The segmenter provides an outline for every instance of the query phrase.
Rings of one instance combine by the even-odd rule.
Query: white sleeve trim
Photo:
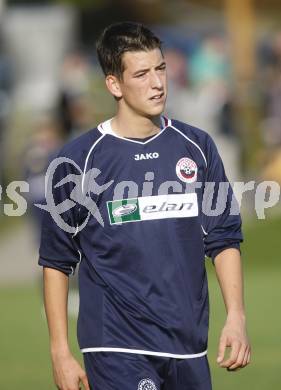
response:
[[[201,357],[206,355],[207,354],[207,350],[204,351],[199,353],[193,354],[176,354],[161,352],[148,351],[144,350],[130,349],[123,348],[101,347],[93,347],[91,348],[85,348],[81,349],[82,354],[83,353],[92,352],[122,352],[136,354],[148,355],[166,357],[181,359],[188,359]]]
[[[84,192],[84,184],[86,172],[89,159],[91,154],[95,147],[102,139],[105,135],[104,133],[101,137],[96,140],[90,149],[87,155],[85,162],[83,173],[81,186],[82,188],[82,195]]]

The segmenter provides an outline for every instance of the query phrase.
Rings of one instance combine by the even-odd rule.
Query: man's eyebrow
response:
[[[140,73],[141,73],[145,72],[144,73],[149,71],[150,68],[142,68],[144,69],[140,69],[134,72],[133,75],[134,76]],[[162,62],[154,68],[156,68],[156,69],[160,68],[165,65],[166,65],[166,62],[164,61]]]
[[[145,69],[140,69],[134,72],[133,75],[133,76],[138,74],[139,73],[145,72],[149,71],[149,68],[143,68]]]
[[[166,63],[167,62],[163,61],[157,66],[155,67],[158,68],[159,68],[163,66],[164,65],[166,65]]]

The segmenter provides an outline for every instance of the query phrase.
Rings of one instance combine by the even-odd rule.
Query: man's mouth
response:
[[[149,99],[151,100],[159,100],[164,96],[164,92],[161,93],[156,95],[154,95],[154,96]]]

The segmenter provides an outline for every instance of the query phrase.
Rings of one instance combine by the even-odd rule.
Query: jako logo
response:
[[[157,152],[153,152],[153,153],[137,154],[135,154],[134,158],[136,161],[141,160],[151,159],[155,159],[159,157],[159,153]]]
[[[138,390],[157,390],[157,388],[155,384],[151,379],[147,378],[146,379],[142,379],[139,383],[138,386]]]

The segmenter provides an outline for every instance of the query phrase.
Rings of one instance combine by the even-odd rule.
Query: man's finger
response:
[[[247,364],[249,363],[247,363],[250,350],[249,346],[246,351],[242,365],[244,368]]]
[[[241,344],[239,341],[234,341],[231,346],[231,353],[229,357],[226,361],[221,363],[221,367],[229,367],[235,363],[236,361],[240,350]]]
[[[84,386],[85,390],[90,390],[90,387],[88,381],[87,375],[85,373],[80,377],[82,378],[80,378]]]
[[[220,340],[219,344],[218,353],[217,362],[219,363],[223,361],[225,353],[226,344],[226,340],[227,339],[223,338],[221,339]]]
[[[245,357],[247,356],[247,352],[248,348],[247,344],[243,345],[241,345],[237,358],[235,362],[235,363],[230,366],[229,365],[229,370],[234,370],[238,368],[242,367],[243,362]]]
[[[249,351],[247,362],[248,365],[250,362],[251,355],[251,351]]]

